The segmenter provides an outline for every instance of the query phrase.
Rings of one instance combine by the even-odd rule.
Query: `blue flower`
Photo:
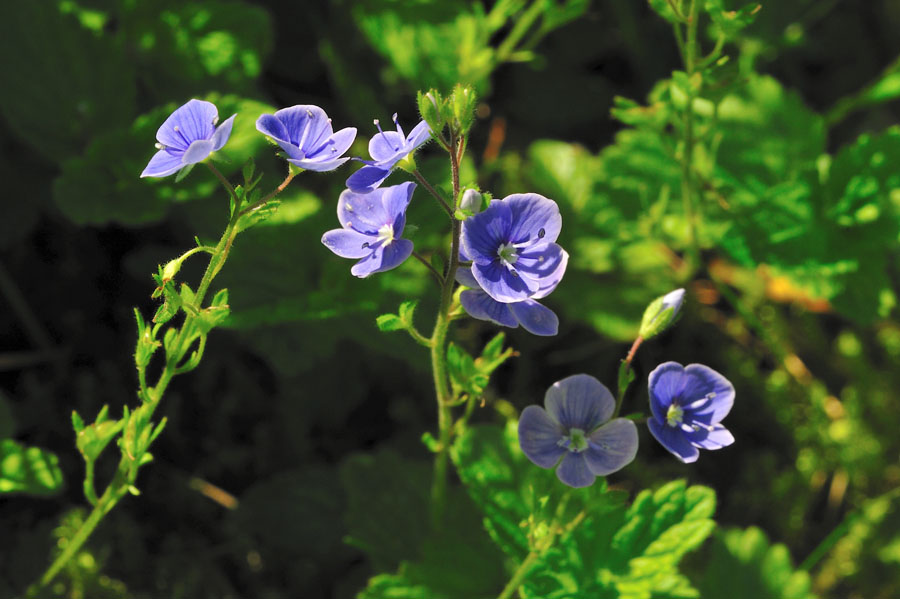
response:
[[[351,269],[352,274],[361,278],[397,267],[412,254],[413,242],[400,238],[405,225],[405,212],[410,201],[416,185],[410,181],[402,184],[379,189],[367,194],[358,194],[346,189],[340,196],[337,211],[339,220],[343,228],[325,232],[321,242],[339,257],[360,259]]]
[[[329,119],[323,109],[314,105],[296,105],[276,111],[274,115],[264,114],[259,117],[256,123],[257,130],[272,138],[286,153],[288,162],[307,170],[322,172],[334,170],[350,158],[342,157],[356,137],[356,128],[348,127],[334,133]]]
[[[690,363],[686,368],[675,362],[667,362],[658,366],[649,376],[650,405],[652,414],[648,421],[650,431],[659,442],[682,462],[689,463],[696,461],[699,455],[699,448],[713,450],[728,446],[734,442],[734,436],[719,422],[732,410],[735,394],[734,387],[723,375],[704,365]]]
[[[632,421],[624,418],[610,419],[615,409],[615,401],[609,389],[592,376],[580,374],[568,377],[553,384],[546,393],[544,403],[546,409],[536,406],[529,406],[522,412],[518,426],[518,436],[521,449],[532,462],[543,468],[556,467],[557,478],[571,487],[589,487],[597,476],[606,476],[624,467],[635,458],[638,446],[637,428]]]
[[[472,259],[472,274],[482,290],[497,302],[512,303],[542,296],[544,290],[554,287],[563,276],[569,255],[555,242],[561,230],[561,218],[557,203],[538,194],[512,194],[502,200],[493,200],[485,211],[467,218],[463,223],[461,239],[464,253]]]
[[[429,126],[424,120],[417,124],[408,136],[405,135],[395,113],[392,118],[396,126],[396,131],[383,131],[377,118],[374,123],[380,132],[369,141],[369,153],[373,160],[363,161],[366,165],[349,177],[346,182],[347,187],[352,191],[358,193],[368,193],[380,186],[382,182],[386,179],[397,163],[409,156],[430,138],[431,131]]]
[[[230,136],[235,116],[234,114],[217,127],[218,111],[215,105],[206,101],[191,99],[172,113],[160,127],[156,135],[158,152],[153,156],[141,174],[141,177],[164,177],[175,173],[183,168],[203,161],[212,153],[222,148]]]
[[[543,336],[557,335],[559,320],[554,312],[533,299],[529,299],[511,303],[498,302],[489,296],[480,286],[473,276],[470,268],[462,267],[457,270],[456,279],[460,284],[470,288],[463,291],[460,295],[460,302],[467,313],[474,318],[493,322],[499,325],[514,328],[521,326],[533,334]],[[559,281],[558,279],[533,297],[539,299],[550,293]]]

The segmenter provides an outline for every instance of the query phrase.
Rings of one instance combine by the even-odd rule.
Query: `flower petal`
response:
[[[721,374],[709,367],[701,364],[689,364],[684,370],[685,382],[682,391],[682,403],[691,419],[710,425],[720,422],[731,411],[734,401],[735,393],[733,385]],[[688,406],[693,402],[701,399],[711,393],[716,395],[708,402],[703,402],[702,407],[692,410]]]
[[[181,160],[186,164],[193,164],[198,163],[206,159],[213,152],[213,144],[212,140],[205,140],[201,139],[192,142],[188,148],[184,153]]]
[[[556,471],[557,476],[561,482],[569,486],[579,488],[590,486],[594,481],[596,477],[589,469],[583,453],[579,453],[567,452]]]
[[[368,193],[378,188],[381,184],[390,174],[390,169],[385,169],[374,166],[366,165],[351,175],[345,182],[346,186],[352,191],[356,193]]]
[[[431,130],[429,125],[423,120],[416,125],[406,138],[407,145],[411,151],[415,150],[429,140],[431,136]]]
[[[527,248],[519,254],[514,266],[521,275],[539,283],[538,288],[544,288],[544,279],[557,276],[561,265],[568,260],[567,254],[557,243],[541,244]]]
[[[310,159],[317,158],[321,161],[331,161],[340,157],[349,149],[356,137],[357,129],[353,127],[347,127],[335,133],[324,141],[322,145],[306,155]]]
[[[193,141],[211,138],[214,132],[214,122],[218,114],[216,106],[209,102],[195,99],[191,99],[173,112],[159,128],[156,135],[157,140],[165,146],[185,150],[189,147]]]
[[[471,272],[471,268],[467,267],[458,267],[455,278],[457,282],[466,287],[473,289],[480,290],[480,287]]]
[[[529,298],[537,292],[539,288],[538,283],[528,278],[519,276],[504,265],[500,264],[498,259],[489,264],[485,265],[474,262],[472,268],[473,275],[483,290],[496,300],[505,303],[521,301]]]
[[[557,334],[559,322],[558,318],[554,312],[548,308],[533,300],[529,299],[524,301],[507,304],[509,310],[518,322],[530,333],[541,336],[552,336]]]
[[[681,461],[685,463],[692,463],[696,461],[699,456],[699,450],[690,443],[681,429],[664,424],[654,418],[649,418],[648,425],[651,433],[661,445],[674,455]]]
[[[140,177],[164,177],[173,174],[185,166],[182,160],[183,152],[174,152],[171,150],[161,150],[156,152],[140,175]]]
[[[276,141],[286,142],[290,145],[289,138],[289,134],[283,122],[274,115],[270,114],[263,114],[256,120],[256,129],[263,134],[272,138]]]
[[[380,189],[367,194],[360,194],[346,189],[340,195],[337,208],[337,213],[339,221],[344,228],[351,228],[361,233],[377,236],[380,228],[387,224],[392,224],[392,219],[385,210],[382,200],[383,190]]]
[[[227,142],[232,131],[234,121],[236,114],[230,117],[223,122],[216,128],[211,140],[212,142],[212,151],[214,152],[220,150]]]
[[[611,417],[615,408],[615,401],[609,389],[594,377],[586,374],[579,374],[567,377],[553,384],[546,393],[544,403],[549,414],[567,429],[578,428],[586,432],[590,432]]]
[[[393,131],[380,131],[371,138],[368,146],[370,155],[373,160],[377,161],[378,166],[389,169],[410,151],[406,145],[406,139],[399,132]]]
[[[557,203],[537,193],[508,195],[503,201],[509,205],[512,216],[512,226],[510,230],[510,240],[514,243],[521,243],[529,240],[546,242],[555,242],[561,230],[561,217]]]
[[[510,304],[503,304],[493,299],[479,288],[464,290],[460,295],[460,303],[468,314],[474,318],[493,322],[497,325],[515,328],[520,325],[509,309]]]
[[[334,133],[327,115],[323,109],[314,105],[296,105],[276,111],[274,116],[281,121],[287,134],[287,140],[293,145],[297,146],[305,153],[316,149],[329,137]]]
[[[649,374],[649,386],[650,406],[654,417],[660,422],[665,423],[668,410],[673,400],[679,398],[685,383],[684,369],[681,364],[670,361],[659,365]]]
[[[307,159],[293,159],[289,157],[288,162],[306,170],[317,172],[325,172],[334,170],[349,160],[349,157],[337,158],[337,159],[325,161],[321,159],[305,160]],[[292,148],[294,146],[287,146]]]
[[[413,242],[403,239],[396,239],[389,244],[377,246],[372,254],[356,263],[351,269],[351,274],[361,278],[364,278],[372,274],[386,271],[397,267],[411,255],[413,248]]]
[[[722,424],[716,424],[709,430],[701,428],[691,433],[686,433],[688,440],[696,447],[709,450],[716,450],[732,444],[735,440],[732,434]]]
[[[559,441],[566,435],[565,429],[551,418],[544,409],[538,406],[532,405],[527,407],[522,411],[518,425],[518,437],[520,446],[524,454],[535,464],[544,468],[552,468],[567,451],[567,450],[559,445]]]
[[[376,244],[376,238],[373,236],[365,235],[351,229],[337,229],[326,232],[323,236],[321,240],[324,245],[334,253],[343,258],[364,258],[375,250],[369,246]]]
[[[466,254],[475,262],[485,264],[491,263],[498,257],[497,252],[501,244],[508,242],[509,232],[512,221],[512,217],[509,207],[505,202],[498,200],[492,200],[488,208],[484,211],[465,220],[462,225],[461,241]]]
[[[382,200],[385,212],[393,227],[393,232],[396,237],[400,237],[405,225],[405,214],[412,197],[413,193],[416,188],[416,184],[412,182],[405,182],[398,185],[386,187],[382,189]]]
[[[617,418],[599,427],[588,436],[589,445],[584,454],[588,466],[592,473],[598,476],[605,476],[622,468],[634,460],[638,449],[638,434],[636,425],[630,420],[623,418]]]
[[[565,274],[569,258],[569,254],[563,250],[563,255],[554,272],[548,274],[539,281],[540,289],[531,297],[534,299],[540,299],[548,295],[553,292]]]

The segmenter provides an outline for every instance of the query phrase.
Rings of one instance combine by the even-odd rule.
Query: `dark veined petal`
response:
[[[296,105],[276,111],[275,116],[282,123],[287,134],[287,140],[293,145],[297,146],[305,153],[317,148],[329,137],[333,134],[333,129],[325,111],[316,105]]]
[[[186,164],[193,164],[198,163],[206,159],[213,152],[213,141],[211,140],[197,140],[193,142],[184,153],[181,160]]]
[[[369,275],[390,270],[398,266],[411,255],[413,248],[413,242],[403,239],[395,239],[391,243],[377,246],[372,254],[356,263],[351,269],[351,274],[361,278],[365,278]]]
[[[390,169],[385,169],[374,166],[366,165],[351,175],[345,182],[346,186],[352,191],[358,193],[368,193],[378,188],[381,184],[390,174]]]
[[[337,229],[326,232],[323,236],[321,241],[326,247],[339,256],[345,258],[363,258],[375,251],[370,246],[375,244],[376,240],[375,236],[369,236],[350,229]]]
[[[561,482],[569,486],[577,488],[581,488],[589,486],[593,483],[596,477],[589,469],[583,453],[566,452],[565,456],[562,460],[556,471],[557,476]]]
[[[623,418],[616,418],[599,427],[588,436],[588,449],[583,452],[588,466],[592,473],[598,476],[605,476],[622,468],[634,460],[638,449],[638,434],[636,425],[630,420]]]
[[[668,410],[673,400],[680,397],[685,384],[684,369],[681,364],[670,361],[659,365],[649,374],[649,387],[650,405],[653,416],[659,421],[665,423]]]
[[[349,148],[355,139],[357,131],[355,127],[347,127],[335,133],[324,141],[322,145],[307,154],[307,158],[324,162],[326,161],[330,162],[341,157]]]
[[[405,214],[414,192],[416,188],[416,184],[412,182],[405,182],[398,185],[386,187],[381,189],[383,206],[386,214],[393,227],[393,232],[395,237],[399,237],[404,229],[405,221]]]
[[[392,219],[385,210],[382,200],[383,190],[379,189],[367,194],[354,193],[350,190],[344,190],[339,197],[337,212],[339,221],[344,228],[351,228],[361,233],[376,235],[384,225],[392,223]]]
[[[461,241],[466,254],[475,262],[485,264],[494,261],[498,256],[497,252],[501,244],[508,242],[509,232],[512,221],[512,216],[508,205],[498,200],[492,200],[487,210],[466,219],[462,225]]]
[[[564,276],[569,258],[568,253],[563,250],[562,258],[559,262],[555,271],[548,274],[539,281],[540,289],[531,297],[534,299],[540,299],[550,294],[557,286]]]
[[[265,135],[270,137],[276,141],[286,142],[290,144],[288,132],[283,122],[274,115],[270,114],[263,114],[256,120],[256,129]]]
[[[682,404],[685,409],[686,417],[710,425],[717,423],[723,419],[732,409],[735,393],[733,385],[721,374],[709,367],[701,364],[689,364],[684,370],[685,381],[682,391]],[[704,401],[710,393],[715,393],[714,397],[710,397]]]
[[[557,334],[559,322],[558,318],[554,312],[536,301],[530,299],[528,300],[502,305],[507,306],[509,311],[522,326],[530,333],[541,336],[552,336]]]
[[[483,290],[496,300],[503,303],[508,303],[520,301],[530,298],[538,289],[538,284],[533,280],[518,276],[497,260],[489,264],[484,265],[474,262],[472,268],[473,275]]]
[[[556,277],[559,273],[559,269],[562,264],[567,262],[568,257],[565,251],[556,243],[534,245],[519,253],[514,266],[519,274],[537,282],[539,290],[544,287],[544,281],[551,277]]]
[[[409,153],[404,136],[395,131],[386,131],[375,134],[370,140],[369,145],[369,151],[371,158],[377,162],[378,166],[389,169],[398,161]]]
[[[611,417],[615,408],[615,401],[609,389],[594,377],[586,374],[576,374],[563,379],[555,383],[547,390],[544,403],[548,413],[568,430],[576,427],[588,433]]]
[[[537,193],[508,195],[503,201],[509,205],[512,216],[512,225],[510,231],[510,241],[517,244],[530,240],[535,243],[542,242],[555,242],[561,232],[561,217],[557,203]]]
[[[429,125],[423,120],[417,124],[409,134],[406,140],[407,145],[410,149],[410,151],[415,150],[429,140],[431,136],[431,130]]]
[[[559,445],[559,441],[565,436],[566,432],[560,424],[552,419],[542,407],[532,405],[527,407],[522,411],[518,425],[518,436],[520,447],[528,459],[538,466],[551,469],[568,450]]]
[[[232,115],[217,127],[212,137],[212,151],[214,152],[220,150],[227,142],[232,131],[234,120],[237,115]]]
[[[457,282],[464,286],[474,289],[481,289],[471,272],[471,268],[467,267],[458,267],[455,278]]]
[[[462,291],[460,295],[460,303],[468,314],[476,319],[489,321],[499,325],[514,328],[520,325],[509,309],[509,304],[503,304],[493,299],[479,288],[475,288]]]
[[[690,433],[686,433],[688,440],[696,447],[709,450],[715,450],[733,444],[735,439],[732,434],[722,424],[714,424],[711,430],[706,429],[702,427]]]
[[[699,455],[699,450],[688,439],[680,428],[668,426],[668,425],[659,421],[655,418],[649,418],[648,425],[651,433],[661,445],[674,455],[681,461],[685,463],[692,463],[696,461]]]
[[[214,132],[214,123],[218,115],[217,107],[209,102],[195,99],[191,99],[172,113],[161,126],[157,132],[156,138],[163,146],[186,150],[193,141],[210,139]]]
[[[182,160],[183,152],[173,152],[169,150],[161,150],[155,153],[139,177],[164,177],[173,174],[185,166]]]

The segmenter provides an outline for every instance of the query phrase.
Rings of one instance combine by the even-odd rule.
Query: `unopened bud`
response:
[[[678,318],[685,296],[685,291],[682,287],[658,298],[649,304],[643,316],[639,334],[642,338],[647,339],[662,332],[671,326]]]

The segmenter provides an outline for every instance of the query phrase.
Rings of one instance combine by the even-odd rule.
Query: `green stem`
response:
[[[694,144],[693,116],[694,92],[689,80],[684,121],[684,145],[682,159],[682,193],[683,207],[688,226],[688,245],[691,269],[692,271],[699,267],[700,261],[699,245],[697,236],[698,220],[694,202],[691,164],[692,164]],[[687,38],[684,49],[684,56],[686,72],[690,81],[696,69],[697,41],[697,34],[699,15],[699,6],[696,0],[691,0],[687,28]]]
[[[544,8],[544,4],[543,0],[535,0],[516,21],[511,31],[496,50],[494,64],[498,65],[508,60],[515,50],[516,46],[534,22],[543,12]]]
[[[452,218],[450,262],[443,283],[440,306],[431,338],[431,358],[438,412],[439,443],[435,461],[432,485],[432,523],[437,529],[442,521],[446,497],[448,454],[453,424],[451,409],[452,395],[446,363],[446,346],[448,329],[452,319],[449,315],[455,283],[455,277],[459,264],[459,256],[461,225],[460,220]],[[451,133],[451,176],[454,198],[458,198],[460,189],[459,176],[459,140]]]
[[[443,275],[437,271],[437,269],[427,260],[423,256],[417,252],[413,250],[412,256],[424,265],[431,273],[433,275],[439,286],[443,287]]]
[[[452,218],[453,218],[454,211],[442,196],[424,177],[417,169],[411,172],[415,178],[439,203],[445,212]]]

